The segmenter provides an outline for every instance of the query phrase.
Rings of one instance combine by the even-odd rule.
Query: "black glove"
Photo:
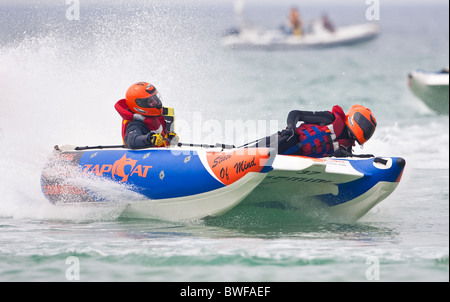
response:
[[[292,129],[286,129],[279,132],[281,142],[282,141],[287,141],[291,140],[294,136],[295,135],[295,131]]]

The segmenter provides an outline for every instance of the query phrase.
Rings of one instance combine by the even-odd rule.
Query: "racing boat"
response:
[[[421,70],[416,70],[408,74],[408,85],[413,94],[420,99],[430,108],[439,113],[445,114],[449,114],[449,71],[448,67],[438,72],[429,72]]]
[[[133,150],[120,146],[90,147],[56,146],[42,172],[41,183],[43,193],[50,202],[56,206],[72,205],[81,206],[123,206],[122,217],[158,219],[172,221],[180,221],[219,216],[241,203],[257,206],[263,204],[282,203],[297,211],[306,211],[319,207],[345,220],[357,220],[396,189],[406,163],[402,158],[328,158],[318,159],[299,156],[277,155],[275,149],[259,148],[241,148],[182,146]]]
[[[277,30],[261,30],[253,28],[245,28],[238,30],[234,30],[222,38],[221,42],[224,47],[228,47],[234,49],[256,49],[279,50],[334,47],[354,44],[368,41],[378,36],[380,28],[377,24],[371,23],[343,26],[337,28],[333,31],[326,30],[319,22],[311,32],[306,33],[301,36],[296,36],[281,29]]]

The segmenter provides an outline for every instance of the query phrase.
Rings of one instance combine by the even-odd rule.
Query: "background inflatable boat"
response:
[[[428,107],[437,112],[443,114],[449,114],[449,67],[437,72],[429,72],[421,70],[416,70],[408,74],[408,86],[414,95],[423,101]]]
[[[297,36],[283,32],[282,30],[262,30],[250,28],[245,28],[234,32],[222,38],[221,42],[224,47],[229,47],[233,49],[272,49],[282,50],[295,49],[324,48],[351,45],[368,41],[374,39],[379,35],[380,29],[377,24],[369,23],[364,24],[350,25],[336,28],[334,32],[323,30],[307,33],[302,36]]]

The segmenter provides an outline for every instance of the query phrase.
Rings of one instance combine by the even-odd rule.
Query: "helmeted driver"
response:
[[[166,126],[166,122],[163,116],[163,107],[160,95],[155,86],[147,82],[138,82],[128,88],[125,99],[121,99],[115,104],[115,108],[123,119],[122,124],[122,136],[124,143],[128,148],[165,147],[178,142],[178,137],[175,133],[169,132]]]

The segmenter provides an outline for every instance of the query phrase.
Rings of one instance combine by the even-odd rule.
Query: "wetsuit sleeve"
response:
[[[307,111],[293,110],[288,114],[287,123],[287,129],[296,129],[296,124],[300,121],[304,122],[308,124],[327,125],[333,123],[335,119],[334,114],[329,111]]]
[[[117,102],[116,102],[115,106],[114,106],[116,110],[124,120],[133,120],[133,112],[130,111],[126,103],[126,99],[122,99]]]
[[[142,148],[151,147],[152,145],[150,141],[151,133],[145,125],[140,121],[130,121],[127,126],[125,133],[125,137],[124,138],[125,144],[128,148],[135,149]]]

